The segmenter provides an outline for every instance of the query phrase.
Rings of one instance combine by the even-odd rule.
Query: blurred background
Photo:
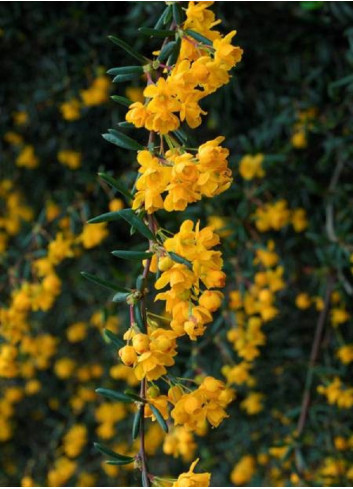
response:
[[[179,432],[164,437],[157,424],[148,425],[147,446],[152,474],[178,475],[199,455],[203,469],[213,472],[212,486],[349,485],[353,482],[352,386],[353,336],[351,325],[353,282],[352,170],[353,8],[350,2],[219,2],[214,7],[223,32],[237,29],[235,43],[245,50],[229,84],[207,99],[203,106],[208,113],[203,125],[189,135],[199,144],[218,135],[225,135],[234,177],[233,185],[224,195],[192,205],[185,213],[160,213],[164,227],[174,232],[184,218],[201,219],[202,225],[213,224],[221,235],[227,281],[225,306],[201,344],[182,344],[176,372],[195,367],[230,383],[238,393],[229,410],[230,416],[218,429],[193,436]],[[109,68],[132,64],[127,54],[108,41],[107,35],[119,36],[147,56],[161,44],[138,33],[138,26],[153,26],[164,8],[164,2],[19,2],[0,3],[1,80],[0,91],[0,388],[0,485],[5,486],[139,486],[139,476],[132,469],[102,464],[103,457],[93,449],[93,441],[100,441],[126,454],[130,449],[131,414],[124,404],[104,401],[93,392],[99,386],[115,388],[137,384],[129,369],[119,364],[115,349],[106,346],[102,328],[124,333],[127,319],[123,306],[112,303],[109,291],[83,280],[81,270],[132,286],[139,270],[111,256],[110,251],[138,245],[138,237],[130,236],[126,225],[85,225],[88,218],[130,205],[96,177],[99,171],[109,172],[132,188],[137,168],[133,153],[110,146],[100,135],[124,119],[126,109],[110,100],[113,93],[141,101],[144,80],[113,85],[106,72]],[[261,331],[254,323],[239,340],[239,329],[251,314],[255,302],[263,324]],[[325,329],[313,366],[308,369],[315,333],[320,325]],[[126,133],[143,142],[143,131],[128,129]]]

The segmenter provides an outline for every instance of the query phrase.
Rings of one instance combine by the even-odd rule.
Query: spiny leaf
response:
[[[109,142],[119,147],[130,150],[138,151],[144,148],[143,147],[143,146],[138,143],[138,142],[122,133],[117,131],[114,129],[109,129],[108,132],[110,133],[103,134],[102,137]]]
[[[115,391],[110,389],[100,388],[96,388],[95,392],[107,398],[122,402],[129,403],[134,402],[132,398],[124,394]]]
[[[129,191],[125,186],[125,185],[109,175],[101,172],[97,174],[100,178],[108,184],[127,198],[132,200],[133,196]]]
[[[135,251],[115,250],[117,251],[112,251],[112,254],[117,257],[124,259],[131,260],[144,260],[152,257],[154,253],[150,252]]]
[[[146,63],[146,58],[133,49],[131,46],[124,41],[119,38],[115,36],[110,35],[109,37],[108,35],[109,40],[116,44],[123,49],[129,54],[136,59],[144,64]]]
[[[149,403],[150,408],[152,412],[156,418],[157,421],[160,425],[164,432],[165,431],[167,434],[168,430],[168,426],[161,413],[160,412],[153,404]]]
[[[129,291],[126,288],[114,283],[108,281],[89,273],[85,272],[81,272],[81,275],[86,279],[96,284],[97,284],[114,291],[125,292]]]

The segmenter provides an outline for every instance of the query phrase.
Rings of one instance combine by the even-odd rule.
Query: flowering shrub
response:
[[[353,15],[349,2],[244,3],[220,2],[122,2],[119,16],[113,3],[67,3],[56,13],[44,4],[11,3],[1,5],[0,26],[3,56],[0,118],[2,123],[0,177],[0,480],[2,486],[256,486],[351,485],[353,478],[351,409],[353,405],[351,370],[353,360],[352,315],[353,234],[350,210],[352,184],[350,103],[352,48],[350,23]]]

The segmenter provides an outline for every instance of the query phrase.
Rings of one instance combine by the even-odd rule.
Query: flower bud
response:
[[[133,347],[128,345],[126,345],[119,350],[119,355],[123,363],[128,366],[132,366],[137,360],[137,355]]]

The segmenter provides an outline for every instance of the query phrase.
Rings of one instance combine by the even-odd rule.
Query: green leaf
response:
[[[160,412],[153,404],[149,403],[150,408],[152,412],[156,418],[157,421],[163,430],[164,431],[167,433],[168,431],[168,426],[161,413]]]
[[[133,102],[126,98],[121,96],[113,95],[110,98],[115,102],[120,104],[121,105],[125,107],[130,107],[130,106]]]
[[[107,398],[122,402],[129,403],[133,402],[133,399],[126,395],[115,391],[110,389],[100,388],[96,388],[95,392]]]
[[[105,461],[105,463],[109,465],[113,465],[120,466],[129,464],[134,462],[135,460],[135,458],[130,458],[132,459],[128,461],[120,460],[122,461],[117,460],[113,460],[115,461],[109,460]]]
[[[138,29],[138,31],[145,35],[161,38],[164,38],[169,36],[173,36],[175,35],[175,31],[159,29],[150,28],[146,27],[142,27]]]
[[[146,63],[146,58],[133,49],[131,46],[124,41],[117,37],[110,35],[112,36],[108,36],[109,40],[116,44],[124,50],[133,57],[144,64]]]
[[[151,230],[148,227],[142,220],[140,217],[138,217],[132,209],[124,209],[120,211],[118,211],[123,219],[125,220],[133,227],[149,240],[154,241],[155,237]]]
[[[118,337],[118,336],[108,329],[105,328],[103,332],[103,337],[105,341],[109,344],[112,344],[115,348],[119,349],[125,345],[124,341]]]
[[[162,48],[159,55],[158,56],[158,60],[162,62],[164,62],[171,54],[175,48],[177,43],[175,42],[177,41],[173,41],[169,42],[165,45]]]
[[[135,79],[141,76],[140,74],[133,73],[131,74],[120,74],[115,76],[112,81],[113,83],[117,83],[134,80]]]
[[[192,268],[192,263],[188,260],[177,254],[173,252],[168,252],[168,253],[172,260],[176,262],[177,263],[182,264],[186,266],[191,270]]]
[[[117,131],[113,129],[110,129],[108,133],[103,134],[102,137],[109,142],[116,145],[117,146],[128,150],[132,150],[137,151],[143,149],[143,146],[138,143],[138,142],[122,133]]]
[[[132,200],[133,196],[129,191],[125,186],[125,185],[120,182],[106,173],[101,173],[101,172],[97,174],[100,178],[108,184],[127,198]]]
[[[139,329],[144,333],[146,333],[146,329],[145,324],[143,319],[141,310],[140,305],[139,303],[138,303],[134,305],[134,314],[135,320]]]
[[[123,67],[118,67],[109,69],[106,74],[112,75],[116,75],[135,74],[142,74],[143,72],[143,67],[141,66],[121,66]]]
[[[140,406],[134,416],[133,422],[132,433],[132,439],[134,440],[138,437],[140,429],[140,423],[142,411]]]
[[[128,396],[129,396],[133,399],[138,402],[145,403],[147,403],[146,402],[143,398],[136,394],[132,391],[128,389],[123,392]]]
[[[188,29],[184,31],[186,34],[192,37],[199,42],[200,42],[207,45],[212,46],[212,41],[198,33],[192,30]]]
[[[301,3],[300,1],[301,8],[305,10],[314,10],[318,9],[322,7],[324,3],[323,1],[302,1]]]
[[[130,294],[130,293],[121,292],[117,292],[113,297],[112,301],[117,303],[120,302],[126,302],[127,299]]]
[[[114,283],[105,280],[92,274],[85,272],[81,272],[81,275],[86,279],[96,284],[97,284],[114,291],[125,292],[129,291],[126,288]]]
[[[173,18],[175,22],[178,26],[183,22],[183,15],[181,7],[179,2],[174,2],[173,5]]]
[[[154,29],[159,29],[164,25],[170,20],[171,20],[172,10],[172,6],[170,5],[168,5],[165,9],[160,17],[156,23],[154,27]]]
[[[112,251],[112,254],[117,257],[124,259],[131,260],[144,260],[152,257],[154,253],[150,252],[135,251],[115,250],[117,251]]]
[[[135,458],[136,457],[130,457],[119,454],[113,451],[107,447],[99,443],[95,442],[94,446],[99,452],[112,458],[117,461],[128,463],[134,462]]]
[[[102,214],[96,217],[89,220],[88,223],[93,223],[108,222],[116,220],[120,218],[124,219],[127,222],[144,236],[150,240],[155,240],[155,236],[142,220],[135,213],[132,209],[124,209],[119,211],[114,211]]]
[[[181,44],[181,40],[180,38],[175,41],[175,46],[170,56],[169,57],[167,62],[168,66],[170,66],[174,65],[177,61],[179,56]]]

